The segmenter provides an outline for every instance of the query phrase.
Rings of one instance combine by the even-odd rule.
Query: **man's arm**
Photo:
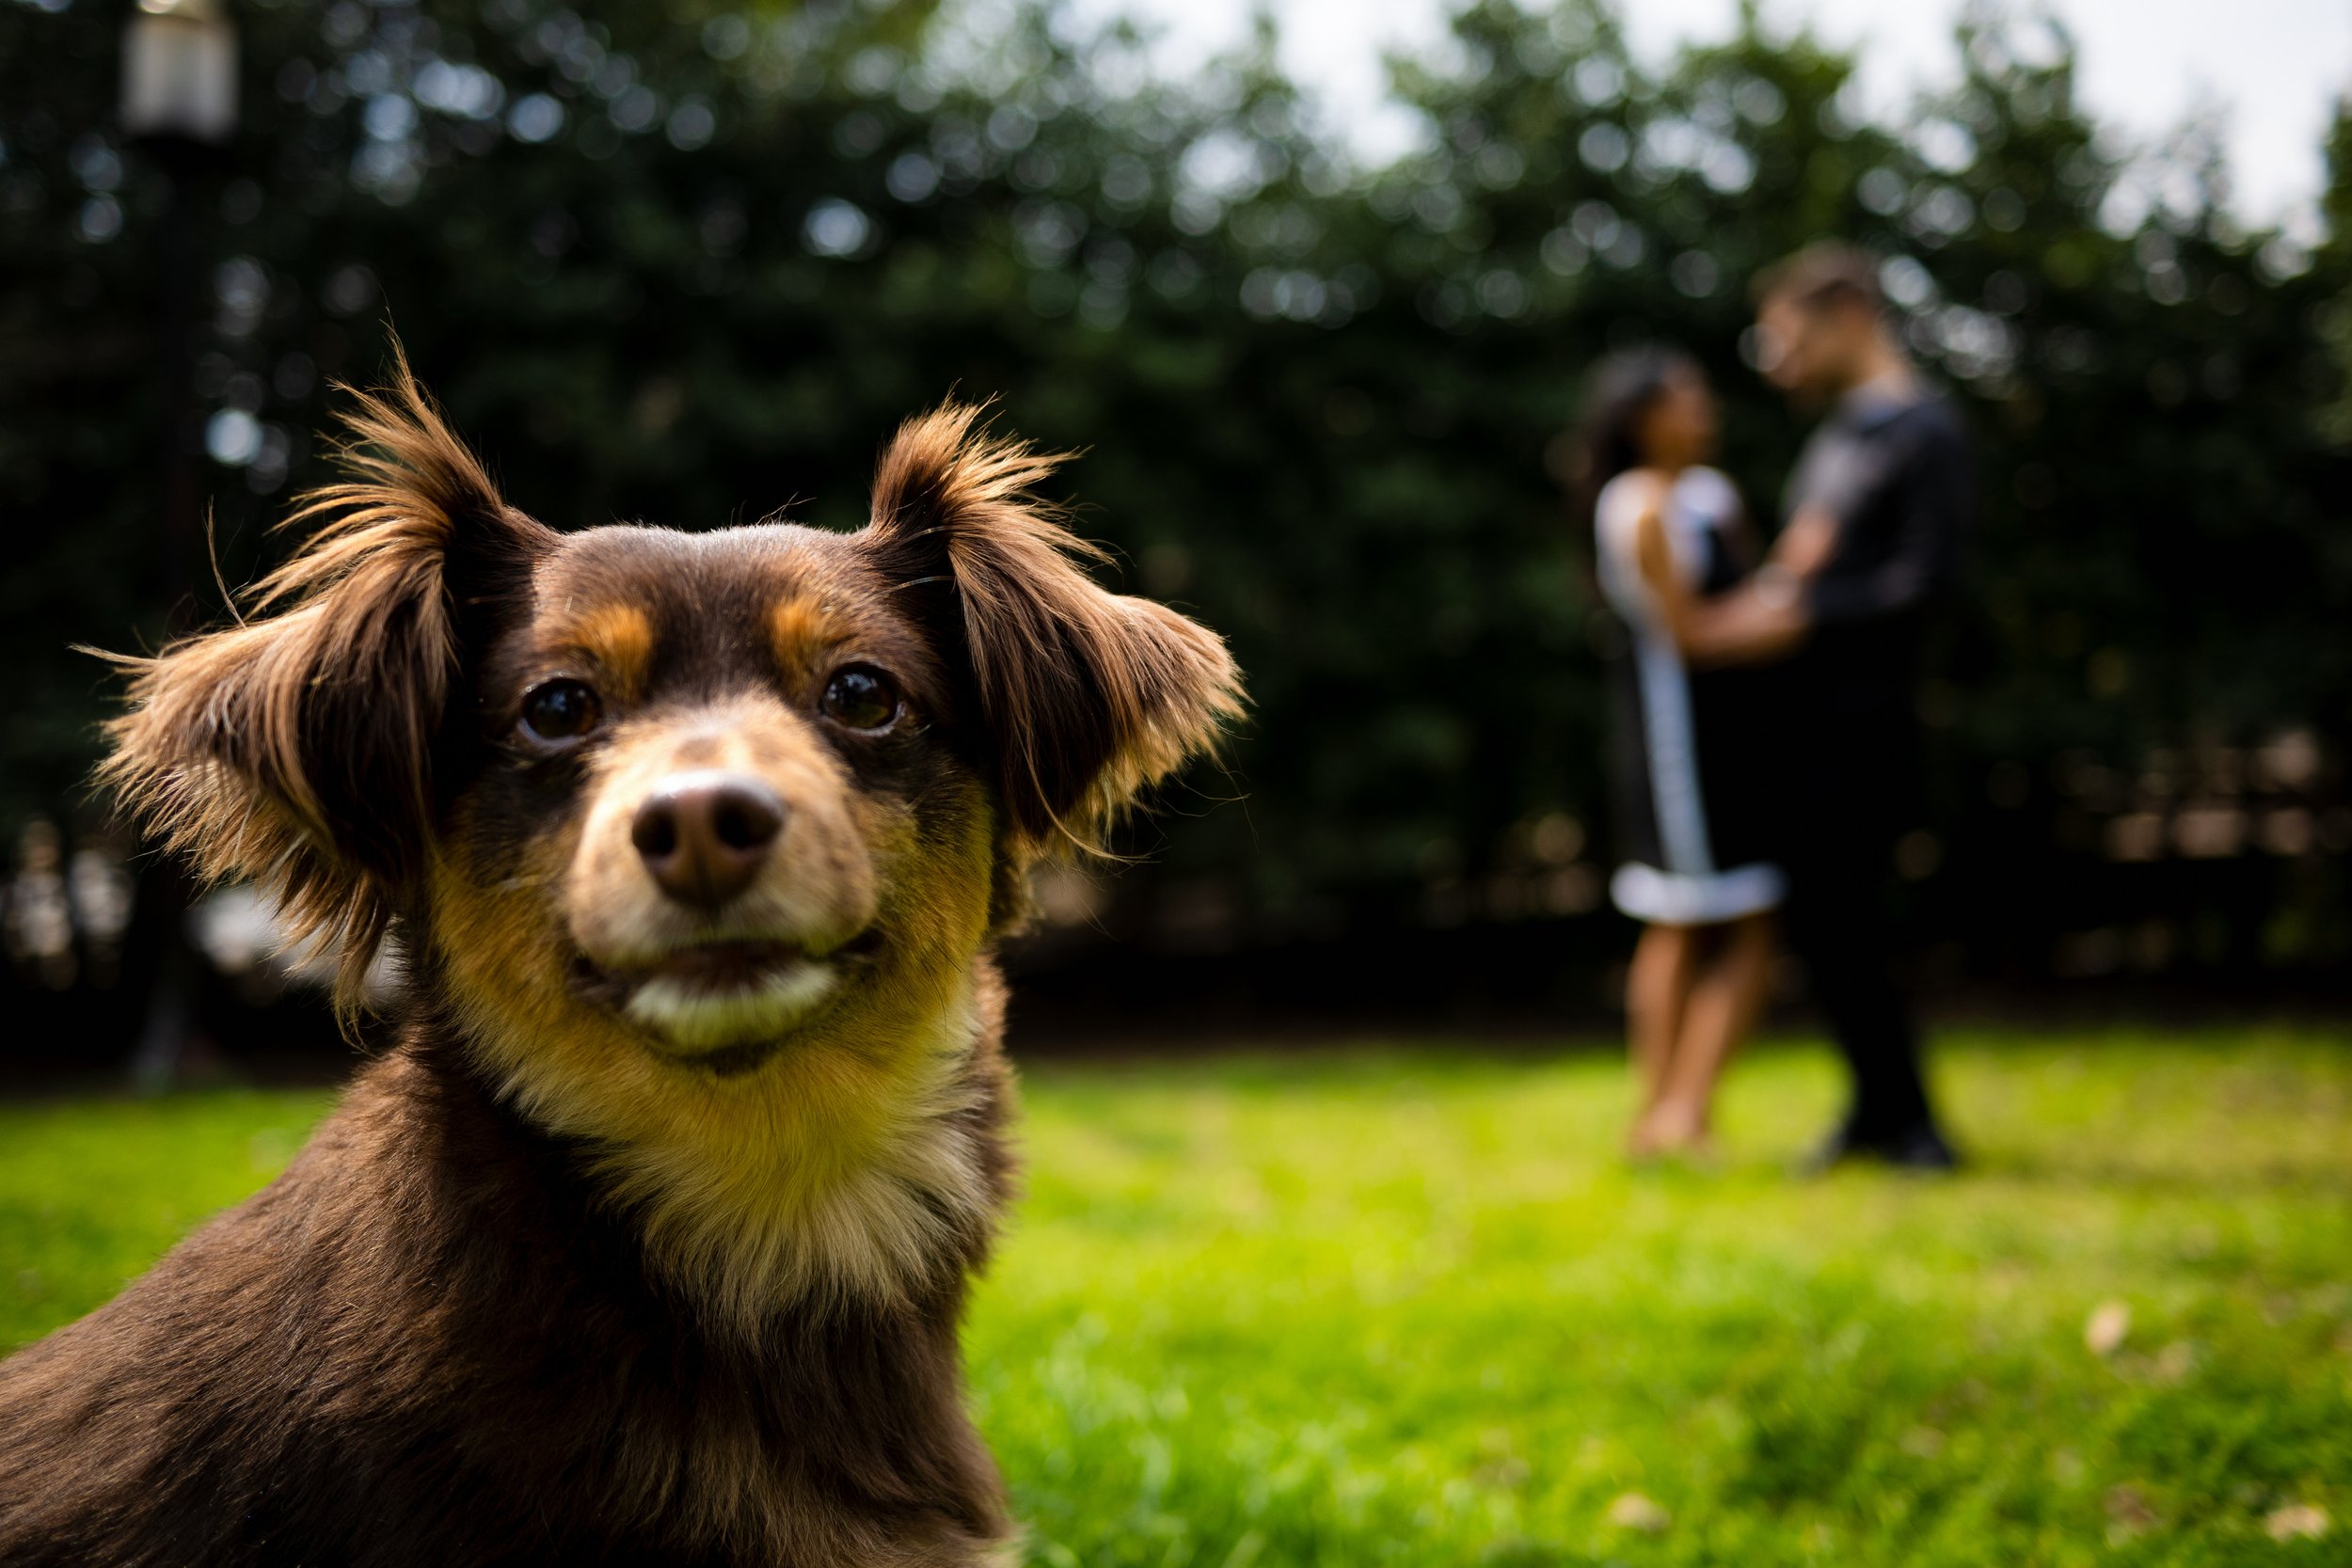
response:
[[[1715,666],[1771,662],[1787,656],[1804,641],[1812,625],[1799,594],[1789,591],[1788,585],[1767,578],[1709,600],[1693,604],[1688,626],[1677,631],[1677,642],[1693,665]]]
[[[1661,609],[1661,619],[1677,648],[1692,665],[1714,665],[1766,662],[1784,656],[1802,641],[1809,626],[1798,595],[1784,583],[1776,594],[1772,580],[1708,600],[1692,594],[1675,570],[1662,517],[1663,490],[1647,504],[1637,527],[1637,562],[1644,584]]]

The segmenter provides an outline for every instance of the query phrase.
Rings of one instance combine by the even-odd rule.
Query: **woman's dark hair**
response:
[[[1669,346],[1650,344],[1619,351],[1607,356],[1593,371],[1572,440],[1570,493],[1574,517],[1581,523],[1590,524],[1598,494],[1611,480],[1641,464],[1640,423],[1677,374],[1704,375],[1702,368],[1689,353]]]

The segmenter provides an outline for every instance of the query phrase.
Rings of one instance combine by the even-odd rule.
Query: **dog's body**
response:
[[[956,1324],[1010,1182],[995,938],[1019,917],[1027,864],[1063,836],[1084,843],[1140,787],[1203,746],[1237,701],[1232,667],[1213,637],[1159,607],[1104,594],[1064,558],[1073,542],[1027,495],[1050,461],[973,433],[968,410],[912,422],[884,457],[869,528],[849,536],[773,525],[694,536],[628,527],[558,535],[506,507],[403,372],[356,420],[362,482],[322,495],[319,537],[262,591],[262,617],[141,660],[109,773],[130,805],[210,875],[260,879],[358,974],[389,932],[402,938],[411,999],[404,1031],[278,1182],[192,1237],[110,1305],[0,1366],[0,1560],[11,1564],[697,1563],[959,1565],[986,1561],[1008,1533],[995,1470],[962,1411]]]
[[[281,1180],[199,1232],[108,1306],[8,1361],[0,1385],[0,1560],[14,1564],[377,1564],[644,1563],[970,1564],[1006,1523],[993,1467],[958,1405],[960,1280],[946,1279],[897,1311],[781,1317],[753,1339],[711,1331],[645,1274],[630,1226],[597,1208],[569,1151],[489,1095],[464,1059],[428,1031],[370,1069]],[[1006,1088],[992,1047],[972,1061],[977,1098],[963,1131],[989,1150],[993,1191],[1004,1179],[993,1134]],[[957,1263],[978,1261],[986,1235],[962,1236]]]

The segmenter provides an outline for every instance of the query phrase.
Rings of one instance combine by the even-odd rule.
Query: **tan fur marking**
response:
[[[643,696],[650,668],[655,634],[650,620],[641,609],[627,605],[606,605],[590,610],[558,629],[553,641],[556,645],[577,650],[594,662],[607,682],[610,696],[630,703]]]
[[[770,631],[778,666],[786,671],[808,671],[849,638],[819,601],[803,595],[778,601],[770,613]]]

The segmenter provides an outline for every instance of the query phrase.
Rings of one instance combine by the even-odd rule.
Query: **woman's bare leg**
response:
[[[1646,1129],[1650,1142],[1662,1148],[1694,1148],[1704,1145],[1710,1131],[1711,1101],[1724,1067],[1753,1029],[1768,996],[1776,947],[1772,916],[1766,912],[1729,923],[1723,928],[1720,950],[1692,977],[1663,1083]]]
[[[1692,986],[1695,947],[1693,931],[1688,927],[1651,924],[1645,927],[1636,946],[1629,974],[1627,996],[1629,1055],[1638,1088],[1636,1118],[1628,1143],[1636,1154],[1653,1152],[1643,1132],[1666,1089],[1677,1040],[1685,1026],[1685,1011]]]

